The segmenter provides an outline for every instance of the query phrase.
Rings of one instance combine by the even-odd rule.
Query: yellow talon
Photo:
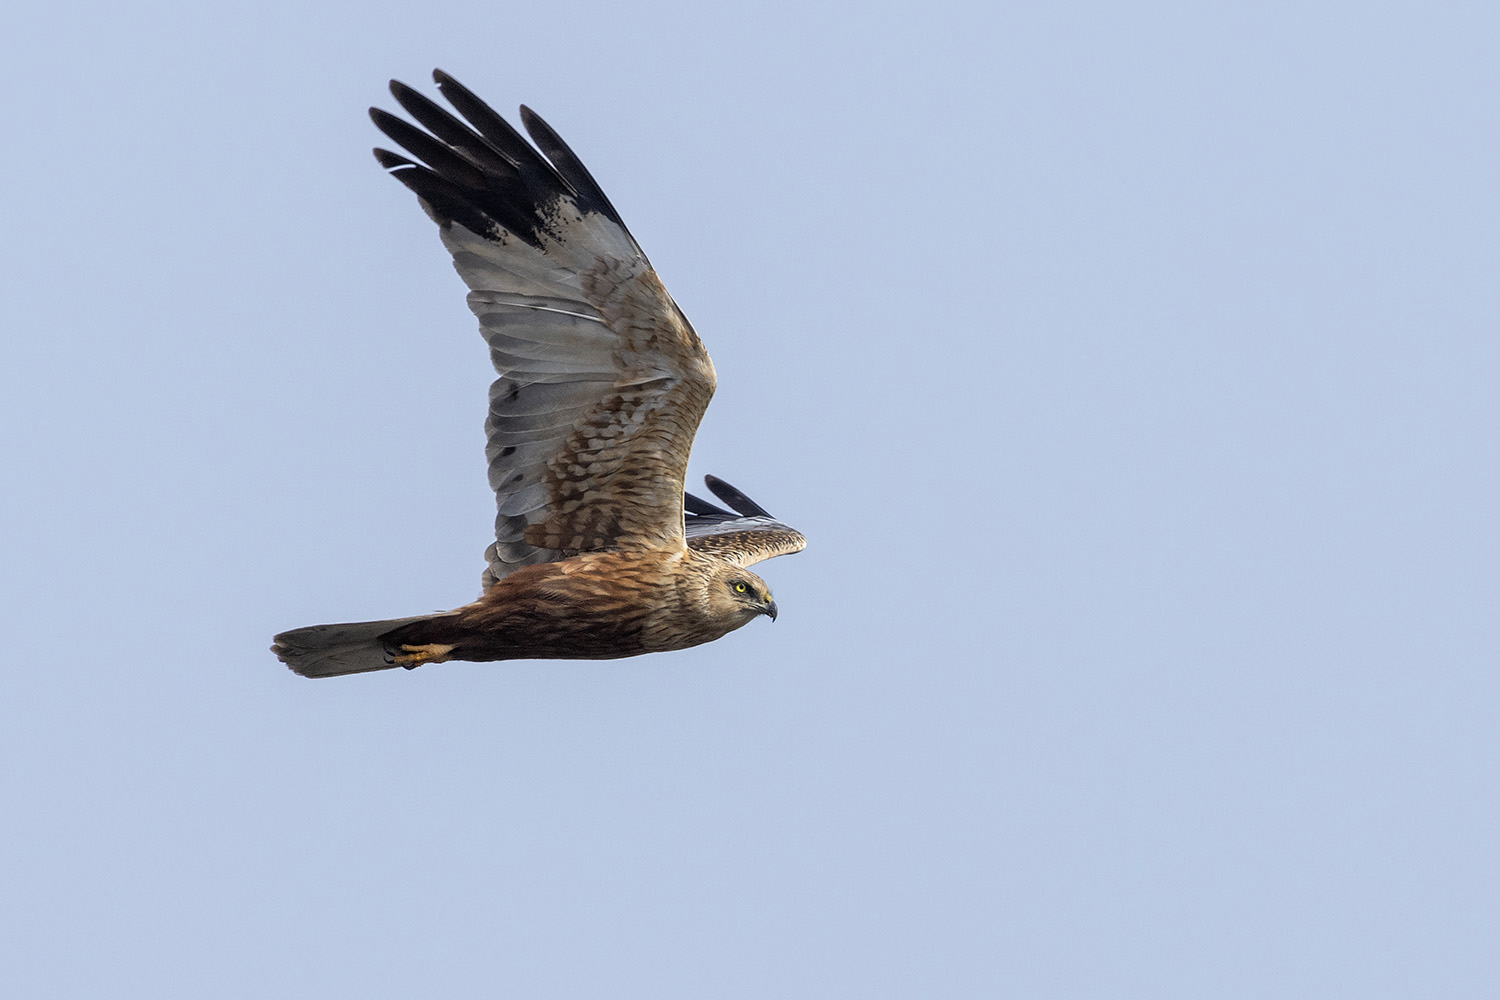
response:
[[[456,646],[449,644],[433,643],[422,645],[402,645],[394,656],[393,661],[395,665],[410,669],[427,663],[444,661]]]

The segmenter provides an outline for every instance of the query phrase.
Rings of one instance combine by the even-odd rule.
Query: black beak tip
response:
[[[773,622],[777,619],[778,611],[777,607],[774,601],[767,603],[763,613],[769,617]]]

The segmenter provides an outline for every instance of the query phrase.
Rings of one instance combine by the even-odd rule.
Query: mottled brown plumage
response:
[[[495,660],[518,658],[605,659],[684,648],[711,641],[765,613],[776,612],[766,585],[755,575],[685,548],[670,556],[659,551],[587,553],[558,562],[527,566],[496,583],[475,603],[446,616],[402,626],[385,637],[394,646],[452,645],[453,649],[433,659]],[[748,588],[742,597],[734,592],[736,582]]]
[[[691,443],[717,382],[705,347],[588,171],[548,125],[523,106],[520,114],[536,148],[453,78],[437,71],[434,80],[463,120],[394,80],[391,93],[424,130],[376,108],[370,112],[377,125],[417,160],[377,148],[377,160],[417,194],[452,255],[500,377],[491,387],[486,450],[498,514],[480,599],[448,613],[385,621],[314,626],[277,635],[272,650],[298,674],[328,676],[456,659],[611,658],[684,648],[711,641],[761,615],[777,615],[768,587],[745,567],[772,556],[800,551],[806,540],[724,482],[708,477],[708,486],[732,511],[684,494]]]

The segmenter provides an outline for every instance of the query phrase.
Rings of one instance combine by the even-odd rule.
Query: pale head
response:
[[[724,562],[709,578],[706,597],[709,615],[720,622],[729,623],[729,629],[738,628],[759,615],[766,615],[774,621],[777,616],[777,608],[768,585],[757,575],[739,566]]]

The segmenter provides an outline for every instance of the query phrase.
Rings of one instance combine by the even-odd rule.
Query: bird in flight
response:
[[[374,124],[413,158],[376,148],[376,160],[417,195],[452,256],[500,377],[490,386],[486,454],[498,512],[479,599],[451,611],[392,620],[311,626],[277,634],[271,650],[298,675],[324,677],[455,660],[485,661],[530,658],[605,659],[686,648],[720,638],[763,614],[774,620],[778,609],[765,582],[747,568],[764,559],[803,550],[806,538],[721,480],[706,476],[706,485],[727,509],[685,493],[686,468],[694,435],[716,386],[715,369],[700,339],[587,169],[547,123],[523,105],[519,114],[535,146],[455,79],[435,70],[436,85],[458,116],[398,81],[390,84],[395,101],[423,128],[372,107]]]

